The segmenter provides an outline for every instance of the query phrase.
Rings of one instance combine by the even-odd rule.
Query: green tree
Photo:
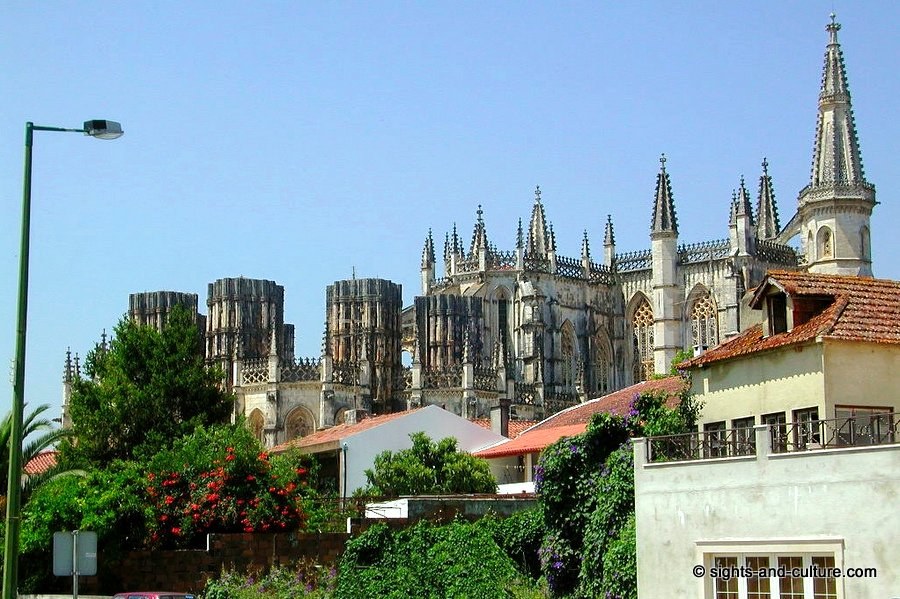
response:
[[[434,443],[424,432],[410,434],[413,447],[395,452],[385,451],[376,456],[373,469],[365,470],[368,483],[365,493],[373,495],[393,496],[406,495],[470,493],[495,493],[497,488],[487,462],[466,452],[458,451],[456,438],[448,437]]]
[[[173,309],[161,331],[138,325],[126,317],[116,326],[114,337],[108,348],[98,345],[86,358],[86,378],[74,381],[70,406],[73,435],[72,441],[61,444],[62,458],[69,464],[101,466],[115,459],[146,459],[201,425],[208,425],[224,421],[232,405],[233,398],[220,389],[221,372],[206,368],[203,357],[201,333],[188,311],[180,306]]]
[[[49,405],[43,403],[23,419],[23,437],[28,441],[22,445],[22,462],[23,467],[39,454],[51,448],[70,434],[68,430],[54,428],[52,422],[40,416],[49,409]],[[0,423],[0,475],[1,493],[5,493],[7,489],[10,441],[12,422],[12,415],[10,411]],[[77,473],[65,471],[59,463],[45,472],[29,475],[24,475],[22,481],[22,494],[23,502],[40,486],[53,477],[63,473]]]

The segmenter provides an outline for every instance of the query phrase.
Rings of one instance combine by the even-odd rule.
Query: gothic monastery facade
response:
[[[745,299],[769,269],[805,269],[812,272],[872,276],[869,225],[876,189],[865,180],[838,33],[841,25],[831,20],[821,83],[810,183],[799,193],[796,212],[785,224],[781,221],[765,159],[754,195],[742,178],[732,199],[729,219],[721,238],[688,245],[680,244],[673,179],[661,157],[650,213],[649,248],[638,252],[617,253],[613,222],[608,218],[601,250],[593,251],[585,232],[579,257],[558,255],[555,232],[536,188],[529,223],[519,221],[515,248],[501,249],[491,243],[480,205],[468,244],[454,228],[445,234],[440,262],[430,230],[422,251],[420,295],[404,309],[400,286],[383,279],[338,280],[326,289],[326,319],[321,356],[295,358],[293,326],[284,322],[284,288],[272,281],[241,278],[221,279],[209,285],[206,316],[197,313],[197,295],[174,292],[141,293],[130,296],[129,316],[144,324],[160,327],[173,304],[188,305],[205,331],[207,361],[226,372],[224,384],[236,394],[235,415],[242,415],[268,447],[364,413],[382,413],[435,403],[468,418],[488,417],[494,409],[516,418],[541,418],[574,404],[668,371],[679,351],[701,352],[750,325]],[[66,387],[79,374],[77,365],[67,358]]]

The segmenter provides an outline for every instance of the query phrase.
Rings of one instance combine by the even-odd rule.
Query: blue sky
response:
[[[603,222],[612,214],[619,252],[646,248],[659,153],[666,152],[683,243],[726,237],[729,201],[742,173],[755,196],[762,157],[768,157],[782,221],[787,222],[809,177],[816,107],[829,12],[837,9],[867,179],[878,187],[872,234],[875,276],[900,279],[891,224],[898,221],[896,162],[900,129],[897,116],[900,2],[720,2],[685,2],[73,2],[9,2],[0,23],[0,90],[0,162],[2,235],[0,242],[0,363],[11,365],[14,349],[24,123],[72,127],[91,117],[120,120],[127,135],[111,143],[71,134],[35,134],[31,269],[26,392],[28,402],[60,405],[62,365],[67,346],[83,355],[124,314],[130,292],[165,289],[198,293],[204,307],[208,282],[234,276],[274,279],[286,288],[286,320],[297,325],[297,355],[318,353],[324,320],[324,286],[351,275],[388,278],[402,284],[407,305],[418,290],[420,255],[425,234],[432,227],[438,251],[454,221],[468,243],[477,205],[482,203],[490,240],[512,249],[517,218],[528,219],[535,185],[539,185],[562,255],[577,256],[585,228],[596,260],[602,257]],[[10,407],[10,386],[0,394],[0,411]]]

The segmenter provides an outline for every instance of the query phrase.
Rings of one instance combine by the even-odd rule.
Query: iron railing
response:
[[[812,450],[893,444],[900,442],[900,413],[883,412],[831,419],[800,421],[768,425],[769,450],[773,453],[788,453]],[[751,456],[756,454],[755,430],[752,426],[730,429],[716,429],[677,435],[650,437],[647,444],[648,462],[686,461],[717,458]]]

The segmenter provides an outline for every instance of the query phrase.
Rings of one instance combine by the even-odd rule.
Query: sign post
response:
[[[97,574],[97,536],[95,532],[74,530],[55,532],[53,539],[53,574],[57,576],[73,576],[73,599],[78,599],[78,575],[92,576]]]

